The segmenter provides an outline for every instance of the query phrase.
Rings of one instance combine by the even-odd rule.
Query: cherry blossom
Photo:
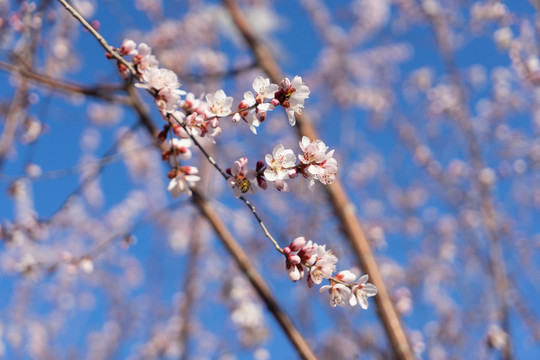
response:
[[[227,169],[227,173],[231,175],[227,181],[229,185],[233,187],[234,195],[236,197],[241,197],[244,193],[255,194],[257,191],[257,174],[256,170],[252,169],[246,169],[247,162],[247,158],[245,157],[234,162],[233,166],[231,168]]]
[[[259,117],[257,114],[258,110],[252,108],[256,103],[254,95],[248,91],[244,93],[244,100],[241,101],[238,107],[239,112],[235,113],[232,119],[234,123],[237,122],[241,119],[245,121],[249,126],[251,131],[255,134],[257,134],[256,126],[257,128],[260,124]]]
[[[295,113],[302,114],[305,99],[309,97],[310,91],[308,87],[303,82],[301,77],[295,76],[291,82],[288,78],[283,79],[279,86],[279,90],[275,93],[275,97],[272,101],[272,105],[282,105],[286,110],[289,121],[291,126],[294,126],[296,122]]]
[[[312,265],[317,261],[317,250],[319,245],[309,240],[302,248],[298,253],[298,254],[301,258],[302,261],[311,266]]]
[[[152,68],[156,68],[159,64],[159,63],[155,56],[151,54],[151,49],[148,45],[144,43],[140,43],[137,47],[136,53],[133,58],[133,62],[135,65],[137,70],[140,74],[144,74],[148,70]]]
[[[231,113],[231,109],[233,98],[231,97],[227,97],[224,91],[220,89],[213,94],[206,94],[206,100],[212,113],[219,116],[226,116]]]
[[[317,246],[316,254],[317,258],[315,262],[311,267],[310,272],[308,278],[308,286],[311,287],[315,284],[320,284],[324,278],[330,278],[335,270],[338,259],[335,255],[332,250],[326,250],[326,244]]]
[[[133,40],[129,39],[125,39],[120,49],[120,53],[122,56],[131,55],[135,55],[136,53],[136,44]]]
[[[279,88],[277,84],[270,83],[270,79],[261,77],[263,76],[259,76],[254,79],[252,86],[257,94],[256,99],[257,104],[264,104],[265,100],[274,98],[275,93],[277,92]],[[266,107],[265,111],[269,109]],[[272,104],[266,103],[270,105]]]
[[[326,285],[322,286],[319,290],[321,293],[328,290],[330,297],[330,303],[331,307],[336,307],[337,305],[342,306],[346,306],[346,300],[350,298],[351,290],[346,285],[332,282],[330,285]]]
[[[294,167],[296,158],[293,150],[289,149],[285,149],[283,145],[279,143],[274,149],[272,155],[268,154],[265,156],[265,160],[268,166],[264,172],[264,175],[267,180],[272,182],[278,180],[289,179],[290,169]]]
[[[338,283],[334,281],[330,280],[330,285],[322,286],[319,290],[321,293],[328,290],[330,297],[330,305],[333,307],[346,305],[346,301],[350,299],[351,295],[351,290],[346,284]],[[340,272],[335,275],[335,279],[347,283],[352,282],[357,278],[350,270],[345,270]]]
[[[333,158],[334,149],[327,153],[328,147],[319,139],[310,140],[308,137],[304,136],[300,142],[300,147],[304,154],[297,155],[302,165],[299,170],[304,176],[309,179],[309,188],[313,190],[314,180],[317,180],[326,185],[334,181],[338,170],[337,160]]]
[[[174,110],[180,101],[180,96],[186,94],[185,91],[178,89],[181,85],[175,73],[167,69],[155,68],[150,68],[142,74],[143,83],[139,83],[134,85],[140,88],[152,89],[156,91],[155,101],[158,108],[163,112],[168,112]]]
[[[352,287],[351,292],[352,290],[352,295],[349,300],[351,306],[355,306],[357,303],[364,309],[368,309],[368,303],[367,298],[371,297],[376,295],[378,291],[376,287],[372,283],[367,283],[369,276],[366,274],[361,277],[356,284]]]
[[[183,193],[190,197],[192,193],[190,188],[194,186],[196,182],[200,181],[200,177],[197,175],[199,171],[196,167],[190,166],[185,166],[177,169],[173,169],[168,175],[172,178],[168,186],[168,190],[173,198],[177,198]]]
[[[192,156],[190,148],[192,145],[192,141],[189,139],[182,139],[172,138],[168,143],[168,150],[162,152],[162,159],[165,160],[169,159],[172,155],[176,155],[179,159],[184,160],[189,160]],[[171,165],[175,165],[174,161]]]
[[[298,237],[294,240],[293,240],[289,246],[284,248],[284,252],[287,257],[286,262],[286,267],[288,275],[291,281],[297,281],[302,279],[304,275],[304,269],[301,263],[302,259],[297,253],[305,247],[306,243],[306,239],[303,237]]]

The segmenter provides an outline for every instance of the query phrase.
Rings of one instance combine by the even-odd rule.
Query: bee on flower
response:
[[[244,157],[236,161],[235,161],[232,167],[227,169],[226,171],[230,176],[227,181],[229,186],[233,187],[234,195],[236,197],[240,197],[244,194],[248,193],[250,194],[254,194],[258,191],[257,180],[257,171],[254,169],[246,169],[247,162],[247,158]]]

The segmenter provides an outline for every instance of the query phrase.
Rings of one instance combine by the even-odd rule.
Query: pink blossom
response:
[[[247,162],[247,158],[244,157],[234,162],[233,166],[226,171],[231,175],[227,180],[228,184],[233,187],[234,195],[236,197],[240,197],[246,193],[255,194],[258,188],[257,185],[257,172],[253,169],[246,169]]]
[[[286,264],[286,268],[288,276],[291,281],[295,282],[302,279],[304,275],[304,270],[302,265],[300,264],[295,264],[287,260]]]
[[[136,54],[136,44],[133,40],[129,39],[125,39],[120,49],[120,55],[124,56],[128,55],[132,55]]]
[[[319,246],[319,245],[309,240],[302,248],[298,253],[302,260],[304,262],[311,266],[312,265],[317,261],[317,250]]]
[[[167,69],[154,68],[150,68],[142,74],[143,83],[134,85],[140,88],[152,89],[157,91],[155,99],[156,104],[162,112],[169,112],[175,109],[180,100],[180,96],[186,94],[185,91],[178,89],[181,85],[175,73]]]
[[[190,188],[194,186],[201,178],[195,174],[198,174],[198,169],[195,167],[186,166],[178,169],[176,175],[171,180],[168,186],[168,190],[173,198],[177,198],[183,193],[190,197],[192,193]]]
[[[220,134],[222,130],[219,126],[219,119],[215,117],[208,117],[209,113],[206,111],[206,104],[202,103],[187,116],[181,115],[185,117],[184,122],[185,126],[189,129],[193,136],[206,137],[210,142],[215,143],[214,137]],[[182,138],[188,138],[189,136],[187,132],[178,124],[173,126],[173,129],[176,135]],[[181,112],[174,112],[176,119],[177,118],[176,114]],[[186,101],[183,106],[187,105]]]
[[[295,117],[295,113],[301,114],[304,107],[304,100],[309,97],[310,91],[308,87],[303,82],[301,77],[295,76],[291,82],[288,78],[283,79],[279,86],[279,90],[275,94],[271,104],[275,105],[280,104],[286,109],[287,115],[291,126],[294,126],[296,121]]]
[[[309,179],[309,186],[312,190],[315,179],[326,185],[331,183],[335,180],[338,169],[337,160],[333,158],[334,150],[332,150],[327,153],[328,147],[319,139],[310,140],[308,137],[304,136],[300,142],[299,145],[304,154],[298,155],[299,159],[302,164],[300,170],[304,176]]]
[[[179,159],[184,160],[189,160],[192,156],[192,154],[190,148],[192,145],[192,141],[189,139],[181,139],[173,138],[172,140],[168,142],[172,153],[177,155]]]
[[[268,154],[265,156],[265,160],[268,166],[264,173],[265,178],[269,181],[273,181],[287,179],[289,178],[289,169],[295,166],[295,156],[294,152],[290,149],[285,149],[283,145],[279,143],[274,149],[272,155]]]
[[[366,274],[361,277],[358,281],[352,288],[352,295],[349,300],[351,306],[355,306],[358,302],[363,309],[368,309],[368,303],[367,298],[371,297],[376,295],[378,291],[376,287],[372,283],[367,283],[369,276]]]
[[[302,155],[298,155],[301,162],[308,165],[320,163],[325,159],[328,148],[323,141],[317,139],[311,140],[307,137],[303,136],[299,144],[300,148],[305,153]],[[317,174],[317,170],[312,172]]]
[[[350,298],[351,294],[351,289],[347,286],[343,284],[337,283],[331,281],[331,284],[322,286],[319,290],[321,293],[328,290],[330,297],[330,305],[335,308],[337,305],[342,306],[346,306],[346,301]]]
[[[255,99],[253,94],[249,91],[244,93],[244,100],[241,101],[238,107],[239,112],[235,113],[232,119],[234,123],[237,122],[241,119],[245,121],[249,126],[251,131],[255,134],[258,134],[256,129],[260,124],[259,118],[256,113],[256,108],[251,108],[255,103]],[[245,109],[245,111],[239,111]]]
[[[291,281],[297,281],[302,279],[304,275],[304,269],[302,263],[302,258],[298,255],[298,251],[301,251],[306,244],[306,239],[303,237],[298,237],[292,241],[291,244],[283,249],[285,254],[287,255],[286,262],[286,269],[289,277]]]
[[[322,245],[317,247],[316,259],[315,263],[311,266],[310,273],[308,279],[308,286],[311,287],[315,284],[320,284],[324,278],[330,278],[335,270],[338,259],[334,254],[332,250],[326,250],[326,245]]]
[[[349,270],[343,270],[339,272],[333,277],[336,278],[336,279],[346,283],[351,283],[355,281],[356,279],[356,275],[352,272]]]
[[[289,247],[291,250],[292,251],[298,251],[302,249],[303,249],[306,244],[306,240],[305,237],[298,237],[294,239],[289,246]]]
[[[226,116],[231,113],[231,109],[233,98],[231,97],[227,97],[224,91],[220,89],[213,94],[206,94],[206,100],[211,112],[216,115],[221,116]]]
[[[261,77],[263,76],[259,76],[254,79],[252,86],[257,94],[256,99],[257,104],[262,104],[267,99],[273,99],[274,95],[279,88],[277,84],[270,83],[270,79]]]
[[[155,56],[151,54],[151,49],[148,45],[144,43],[140,43],[137,47],[136,53],[133,59],[133,63],[136,65],[137,70],[140,74],[144,74],[148,70],[152,68],[156,68],[159,64],[159,63]]]
[[[158,91],[164,88],[167,88],[171,90],[175,90],[181,86],[180,82],[179,82],[176,74],[170,70],[167,69],[157,68],[154,67],[149,69],[143,73],[142,77],[144,82],[143,84],[136,84],[137,87],[150,89],[154,89]],[[183,94],[185,94],[185,92],[178,90]]]

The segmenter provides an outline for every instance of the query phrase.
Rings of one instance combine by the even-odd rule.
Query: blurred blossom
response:
[[[212,227],[200,215],[191,190],[196,187],[234,236],[289,317],[302,331],[318,357],[326,359],[391,358],[393,354],[372,302],[383,294],[371,282],[379,277],[364,273],[323,190],[339,195],[334,182],[343,184],[350,199],[342,215],[356,213],[416,358],[438,359],[497,356],[508,347],[515,358],[538,358],[538,351],[528,343],[539,334],[538,306],[532,294],[537,288],[540,241],[540,52],[537,45],[540,21],[527,1],[357,0],[346,2],[303,0],[298,3],[245,0],[238,3],[254,38],[241,36],[225,4],[204,0],[111,2],[76,0],[70,2],[136,71],[135,76],[104,51],[72,15],[53,2],[0,1],[0,61],[5,80],[0,105],[2,124],[0,139],[0,263],[4,314],[0,318],[0,358],[66,358],[150,360],[188,358],[295,358],[292,348],[285,346],[263,302],[229,256]],[[280,247],[284,254],[276,253],[249,208],[234,198],[246,195]],[[265,78],[265,64],[274,60],[282,67],[283,79]],[[226,174],[224,182],[200,150],[207,152]],[[253,52],[250,45],[261,42],[267,51]],[[320,134],[313,137],[300,112]],[[339,307],[353,304],[368,311]]]
[[[91,103],[87,109],[87,113],[90,119],[94,124],[102,126],[111,126],[115,125],[121,121],[123,116],[123,112],[122,108],[114,105],[107,104]]]

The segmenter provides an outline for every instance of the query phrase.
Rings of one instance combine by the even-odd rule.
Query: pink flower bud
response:
[[[288,261],[293,264],[300,264],[301,260],[299,256],[297,255],[289,255],[288,257]]]
[[[295,252],[300,250],[305,246],[306,242],[306,241],[305,237],[298,237],[292,241],[290,245],[291,250]]]
[[[238,110],[240,110],[245,109],[249,107],[249,103],[248,105],[247,101],[243,100],[239,103]]]
[[[298,170],[296,168],[292,168],[291,170],[290,168],[288,175],[289,173],[289,178],[292,179],[296,178],[298,174]]]
[[[287,90],[291,87],[291,83],[289,79],[288,78],[284,78],[281,82],[279,86],[281,90]]]
[[[261,177],[257,177],[257,183],[260,188],[264,190],[266,190],[268,186],[268,185],[267,181],[263,178]]]
[[[267,114],[267,112],[265,111],[258,111],[256,114],[257,118],[260,122],[264,122],[266,118]]]

